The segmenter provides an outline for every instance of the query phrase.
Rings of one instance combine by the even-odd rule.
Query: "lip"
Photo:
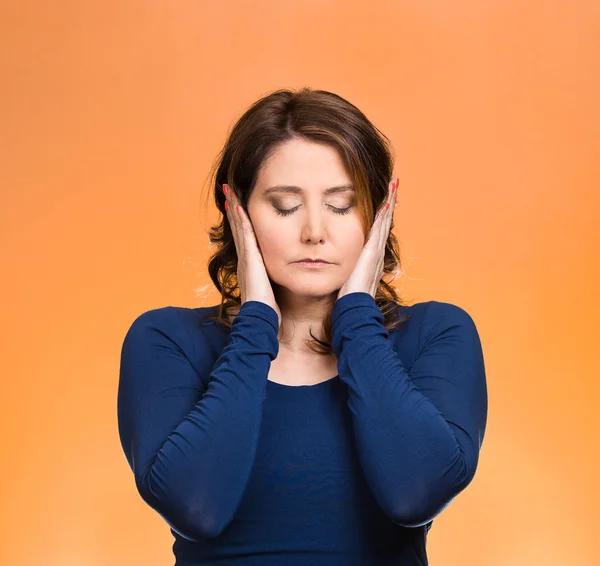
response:
[[[331,263],[321,259],[320,258],[316,259],[307,258],[303,258],[303,259],[296,262],[297,263],[322,263],[326,264]]]
[[[324,267],[330,265],[330,263],[329,262],[319,261],[299,261],[294,263],[302,267],[313,268],[319,268]]]

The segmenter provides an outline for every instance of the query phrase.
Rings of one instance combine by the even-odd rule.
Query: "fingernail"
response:
[[[386,207],[385,207],[387,211],[389,209],[390,205],[389,203],[386,203]]]
[[[396,180],[392,181],[392,192],[391,190],[392,194],[395,190],[396,188],[396,181],[394,181]]]
[[[226,212],[228,212],[229,206],[228,207],[228,203],[229,202],[225,201],[225,208]]]
[[[226,195],[228,190],[228,185],[226,184],[224,184],[223,187],[223,191]]]
[[[236,205],[236,211],[239,215],[240,213],[239,205]]]

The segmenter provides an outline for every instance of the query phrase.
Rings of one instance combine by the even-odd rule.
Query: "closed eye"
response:
[[[289,216],[299,208],[299,206],[286,210],[275,207],[276,213],[282,216]],[[352,205],[345,208],[340,208],[329,206],[335,214],[339,214],[342,215],[347,214],[351,211]]]

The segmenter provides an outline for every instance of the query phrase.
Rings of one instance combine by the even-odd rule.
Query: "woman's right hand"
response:
[[[281,312],[275,298],[273,291],[256,238],[252,224],[243,207],[228,185],[224,183],[223,188],[226,197],[225,206],[226,212],[232,231],[237,252],[238,261],[237,266],[237,279],[240,290],[241,304],[250,301],[260,301],[272,307],[276,312],[278,316],[279,327],[281,327]]]

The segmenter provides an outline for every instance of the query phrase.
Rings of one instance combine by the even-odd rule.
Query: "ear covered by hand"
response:
[[[379,282],[383,276],[385,251],[397,200],[397,188],[399,184],[399,179],[394,177],[388,186],[388,197],[378,212],[372,226],[368,240],[365,244],[353,271],[338,293],[337,300],[347,294],[355,292],[365,292],[370,294],[375,298]]]
[[[237,278],[240,291],[241,303],[243,304],[248,301],[260,301],[270,306],[277,312],[280,328],[281,324],[281,311],[276,301],[258,244],[251,221],[239,200],[228,185],[224,183],[223,190],[226,197],[225,206],[227,217],[230,224],[238,257],[237,268]]]

